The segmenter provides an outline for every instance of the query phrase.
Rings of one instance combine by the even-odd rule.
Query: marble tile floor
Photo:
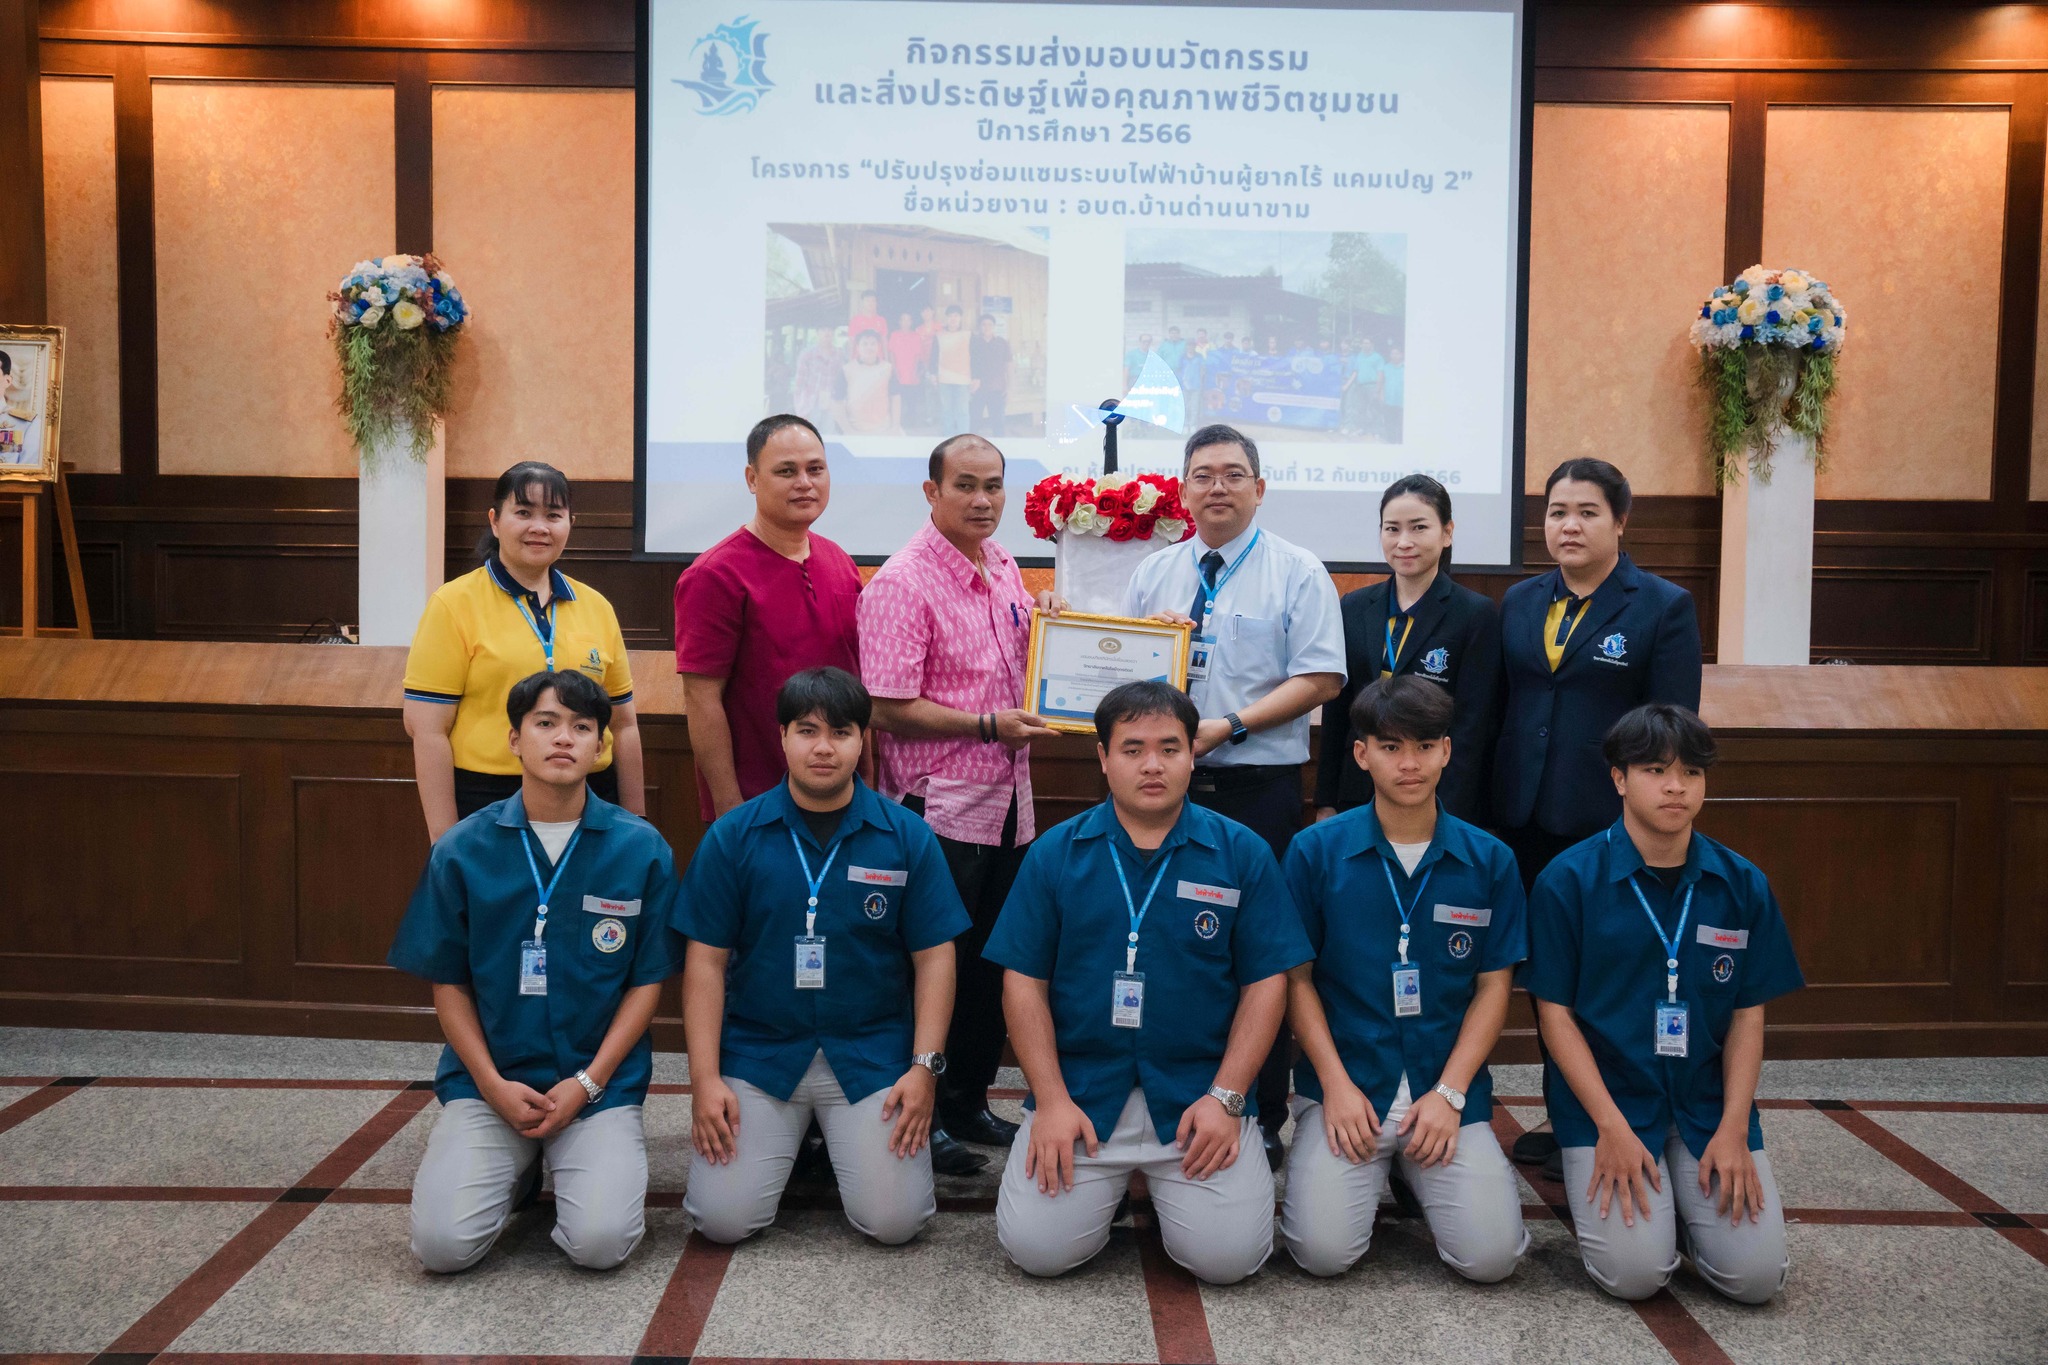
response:
[[[417,1044],[0,1028],[0,1364],[223,1365],[278,1359],[305,1365],[681,1361],[1374,1362],[2015,1362],[2048,1360],[2048,1059],[1767,1063],[1762,1086],[1765,1129],[1791,1222],[1793,1273],[1787,1293],[1760,1309],[1726,1303],[1684,1268],[1670,1290],[1639,1306],[1607,1300],[1585,1279],[1555,1186],[1521,1178],[1532,1248],[1513,1278],[1497,1287],[1464,1285],[1436,1259],[1424,1223],[1387,1215],[1364,1264],[1334,1281],[1303,1275],[1280,1249],[1260,1274],[1229,1289],[1200,1285],[1167,1258],[1142,1198],[1096,1262],[1056,1282],[1023,1277],[995,1244],[993,1210],[1001,1153],[982,1176],[940,1182],[941,1215],[907,1248],[872,1246],[843,1223],[830,1189],[793,1188],[774,1227],[734,1249],[692,1235],[680,1206],[690,1160],[686,1066],[662,1053],[647,1108],[651,1181],[648,1237],[627,1265],[604,1275],[575,1269],[550,1242],[551,1202],[521,1212],[475,1271],[446,1279],[421,1272],[407,1250],[405,1201],[437,1109],[428,1085],[437,1049]],[[1535,1068],[1499,1067],[1495,1129],[1505,1141],[1543,1117]],[[1015,1118],[1022,1077],[1006,1071],[993,1106]]]

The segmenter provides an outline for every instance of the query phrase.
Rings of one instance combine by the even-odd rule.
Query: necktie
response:
[[[1204,617],[1209,593],[1214,590],[1218,574],[1223,566],[1223,558],[1220,552],[1212,549],[1202,557],[1200,564],[1202,581],[1198,587],[1188,614],[1195,623],[1197,633],[1201,633],[1206,624]]]

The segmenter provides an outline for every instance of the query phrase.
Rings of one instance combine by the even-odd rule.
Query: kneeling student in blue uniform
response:
[[[1565,1180],[1584,1264],[1597,1285],[1621,1299],[1647,1299],[1667,1283],[1684,1253],[1713,1288],[1738,1301],[1762,1304],[1783,1289],[1790,1269],[1782,1209],[1753,1100],[1762,1062],[1765,1003],[1804,985],[1784,921],[1764,875],[1750,862],[1693,829],[1717,749],[1709,729],[1689,709],[1657,702],[1624,714],[1604,738],[1604,754],[1624,806],[1621,821],[1558,856],[1536,880],[1530,907],[1531,957],[1522,982],[1535,998],[1549,1057],[1545,1070],[1545,1101],[1563,1152]]]
[[[1285,972],[1311,957],[1296,911],[1266,842],[1247,827],[1187,801],[1199,714],[1186,694],[1160,681],[1115,687],[1097,707],[1094,724],[1111,798],[1034,841],[984,952],[1007,969],[1004,988],[1009,1035],[1032,1094],[1031,1109],[1011,1149],[998,1200],[997,1231],[1004,1250],[1028,1274],[1054,1276],[1084,1263],[1102,1250],[1133,1171],[1144,1171],[1168,1255],[1205,1282],[1230,1285],[1256,1272],[1273,1250],[1274,1188],[1249,1092],[1285,1012]]]
[[[677,972],[679,946],[666,926],[677,879],[670,847],[649,823],[590,793],[586,780],[602,746],[612,707],[600,685],[574,671],[537,673],[516,683],[509,692],[510,745],[523,770],[521,791],[464,819],[437,841],[387,959],[391,965],[432,982],[434,1004],[446,1041],[434,1088],[443,1106],[415,1180],[411,1208],[412,1248],[427,1270],[463,1271],[481,1259],[502,1231],[521,1189],[537,1190],[543,1161],[554,1177],[557,1243],[577,1265],[604,1270],[625,1261],[643,1237],[647,1168],[641,1110],[651,1071],[650,1025],[661,983]]]
[[[1453,698],[1439,686],[1398,675],[1368,685],[1350,707],[1354,761],[1370,775],[1375,800],[1297,833],[1282,867],[1317,960],[1289,973],[1289,1023],[1305,1055],[1296,1070],[1296,1137],[1290,1153],[1281,1232],[1292,1256],[1313,1275],[1340,1275],[1366,1253],[1395,1156],[1421,1203],[1442,1260],[1468,1279],[1490,1283],[1509,1276],[1528,1243],[1515,1178],[1490,1126],[1491,1078],[1485,1062],[1505,1023],[1514,966],[1527,956],[1524,894],[1514,855],[1498,840],[1441,809],[1436,790],[1450,760]]]
[[[812,1118],[821,1126],[849,1223],[884,1244],[909,1242],[937,1212],[928,1138],[955,990],[954,939],[970,927],[937,838],[917,815],[874,792],[856,776],[873,706],[862,683],[842,670],[824,666],[795,673],[778,692],[777,709],[788,778],[714,822],[692,860],[673,923],[689,940],[684,977],[684,1020],[692,1080],[694,1160],[683,1205],[701,1233],[718,1242],[735,1242],[771,1224]]]

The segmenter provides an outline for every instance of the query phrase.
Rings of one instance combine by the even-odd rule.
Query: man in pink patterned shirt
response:
[[[881,791],[920,811],[937,835],[973,925],[957,946],[958,984],[937,1120],[950,1138],[1006,1147],[1018,1129],[987,1108],[987,1090],[995,1078],[1005,1038],[1001,969],[980,955],[1034,832],[1028,745],[1053,733],[1040,717],[1020,706],[1033,600],[1012,557],[993,539],[1005,506],[1003,455],[985,438],[965,433],[945,440],[932,452],[925,489],[932,519],[878,571],[858,600],[862,678],[874,698]],[[941,1170],[966,1149],[949,1152],[934,1129],[934,1165]]]

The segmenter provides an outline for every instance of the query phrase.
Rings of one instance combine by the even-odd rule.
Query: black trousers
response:
[[[1245,825],[1267,842],[1277,860],[1283,858],[1294,833],[1300,828],[1302,810],[1301,771],[1297,764],[1230,768],[1197,768],[1189,796],[1195,803]],[[1270,1134],[1285,1124],[1293,1054],[1293,1038],[1284,1023],[1258,1075],[1256,1092],[1259,1123]]]
[[[996,1078],[1007,1036],[1003,1004],[1003,967],[984,958],[984,948],[1014,882],[1027,848],[1016,843],[1017,811],[1014,795],[998,846],[983,845],[936,836],[971,922],[968,931],[956,940],[956,994],[947,1045],[947,1069],[939,1084],[940,1126],[947,1113],[971,1113],[986,1107],[988,1090]],[[906,796],[904,806],[923,816],[924,800]]]
[[[515,794],[521,790],[522,778],[518,775],[492,774],[458,768],[454,772],[455,800],[459,819],[465,818],[489,805]],[[590,790],[606,801],[618,804],[618,783],[615,765],[589,774],[587,781]]]

